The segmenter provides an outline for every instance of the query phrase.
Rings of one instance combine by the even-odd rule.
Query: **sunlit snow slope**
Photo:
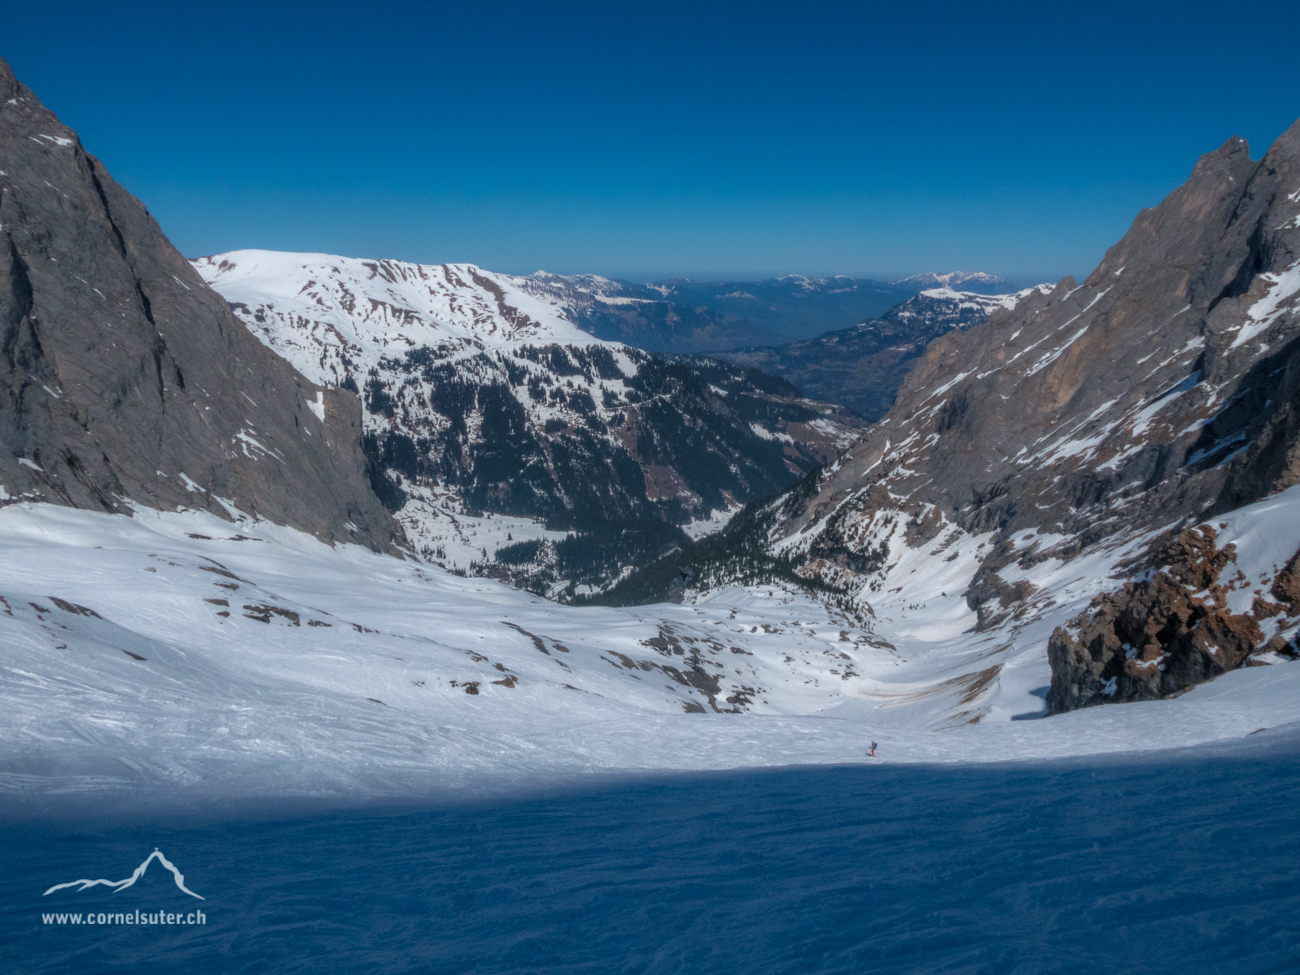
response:
[[[971,538],[951,563],[941,559],[895,568],[904,590],[882,597],[863,618],[782,587],[727,588],[685,605],[614,609],[561,607],[489,580],[469,579],[353,546],[330,547],[304,534],[264,523],[231,524],[204,513],[137,511],[133,518],[21,503],[0,509],[0,668],[2,681],[0,787],[18,792],[142,786],[228,794],[412,793],[464,785],[490,778],[625,770],[682,769],[863,761],[871,739],[881,743],[877,761],[998,759],[1157,748],[1233,737],[1300,719],[1300,666],[1266,666],[1235,672],[1175,700],[1089,710],[1044,720],[1006,721],[1040,714],[1048,676],[1041,632],[1076,609],[1103,584],[1097,566],[1043,567],[1036,580],[1059,601],[1006,653],[999,681],[981,680],[979,658],[997,649],[994,637],[972,635],[973,615],[947,586],[980,544]],[[1224,529],[1252,573],[1295,543],[1268,530],[1281,507],[1298,510],[1300,490],[1232,515]]]
[[[240,311],[248,311],[260,325],[263,341],[318,381],[338,385],[347,374],[338,356],[349,355],[367,367],[392,350],[437,346],[460,339],[492,346],[524,343],[578,345],[605,344],[570,323],[555,305],[516,288],[511,278],[467,264],[421,265],[397,261],[348,258],[334,255],[245,250],[195,260],[200,275]],[[302,290],[286,295],[286,281]],[[479,349],[471,347],[464,352],[470,356]],[[278,317],[280,328],[268,323]]]

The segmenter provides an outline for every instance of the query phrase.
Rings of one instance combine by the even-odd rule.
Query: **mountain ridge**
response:
[[[942,281],[967,281],[969,292],[990,293],[1009,288],[1004,279],[983,272],[931,274],[890,282],[841,275],[817,278],[794,274],[754,281],[697,281],[687,278],[674,278],[640,284],[591,274],[563,275],[541,271],[525,276],[509,276],[515,287],[558,304],[576,325],[591,334],[651,351],[690,354],[706,354],[735,348],[787,344],[883,315],[891,307]]]
[[[680,528],[711,525],[744,502],[780,489],[836,455],[865,425],[849,410],[808,400],[788,383],[739,366],[686,356],[664,356],[592,336],[572,323],[564,295],[532,288],[529,281],[467,265],[422,265],[311,254],[244,251],[198,259],[193,264],[255,335],[316,382],[354,390],[364,398],[364,446],[372,485],[421,551],[450,568],[491,573],[557,596],[565,584],[603,585],[630,565],[688,541]]]
[[[1221,529],[1244,511],[1291,511],[1268,501],[1300,481],[1300,121],[1255,162],[1239,137],[1200,158],[1187,182],[1154,208],[1146,209],[1082,284],[1070,278],[990,316],[982,326],[937,337],[903,383],[891,410],[840,458],[776,500],[752,506],[697,556],[688,552],[626,581],[608,599],[633,602],[720,585],[740,574],[793,572],[902,617],[961,593],[951,618],[969,620],[971,639],[996,645],[981,661],[975,703],[989,696],[1004,671],[1047,656],[1053,668],[1050,711],[1172,694],[1240,663],[1270,662],[1295,654],[1300,618],[1288,599],[1269,598],[1270,588],[1286,593],[1293,552],[1270,549],[1257,533],[1207,558],[1211,574],[1169,570],[1180,532]],[[1236,632],[1246,649],[1221,653],[1211,640],[1176,636],[1188,611],[1207,619],[1207,632]],[[1080,613],[1071,573],[1101,573],[1090,610]],[[1106,594],[1118,583],[1142,584],[1163,572],[1170,580],[1164,590]],[[1115,613],[1115,625],[1088,629],[1094,613]],[[1219,587],[1217,597],[1191,591],[1187,578]],[[941,593],[913,580],[943,572]],[[1138,613],[1153,629],[1122,623],[1123,613]],[[1142,675],[1148,668],[1169,678],[1153,683]],[[1159,595],[1182,590],[1192,603]]]
[[[903,379],[933,339],[953,329],[965,330],[983,322],[993,311],[1010,308],[1034,291],[1048,286],[1041,285],[1012,294],[994,295],[954,291],[945,287],[924,290],[891,308],[880,317],[866,320],[848,329],[829,331],[815,338],[777,346],[743,348],[711,353],[716,357],[782,377],[816,398],[848,406],[870,421],[876,422],[886,414]]]

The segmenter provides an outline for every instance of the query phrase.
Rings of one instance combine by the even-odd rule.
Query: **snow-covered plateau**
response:
[[[1142,546],[1140,537],[1064,564],[1050,559],[1021,572],[1037,589],[1031,611],[981,634],[960,592],[984,541],[976,535],[945,535],[945,557],[906,547],[901,537],[883,585],[855,603],[775,585],[710,590],[682,603],[629,608],[577,608],[551,603],[491,580],[464,578],[427,564],[344,545],[332,547],[298,531],[252,520],[228,522],[204,512],[137,510],[134,518],[24,502],[0,509],[0,661],[2,684],[0,784],[9,794],[136,790],[249,795],[430,795],[486,782],[575,774],[818,764],[994,761],[1141,751],[1221,741],[1300,721],[1300,667],[1281,661],[1236,671],[1171,700],[1093,708],[1040,720],[1050,675],[1044,647],[1051,632],[1111,585],[1110,568]],[[1241,578],[1271,577],[1300,543],[1300,487],[1215,520],[1222,544],[1235,543]]]

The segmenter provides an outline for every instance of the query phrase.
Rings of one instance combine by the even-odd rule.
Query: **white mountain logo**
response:
[[[156,847],[146,860],[137,867],[130,877],[119,881],[100,879],[91,880],[83,879],[55,885],[45,891],[43,897],[63,888],[77,887],[80,892],[97,885],[103,885],[116,888],[115,893],[132,886],[145,872],[151,862],[156,859],[172,874],[179,889],[189,895],[201,900],[206,899],[187,888],[184,884],[184,875]]]

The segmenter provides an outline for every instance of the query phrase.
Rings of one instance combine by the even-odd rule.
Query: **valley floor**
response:
[[[899,591],[874,596],[871,609],[847,610],[779,586],[723,589],[684,604],[615,609],[563,607],[489,580],[458,577],[420,562],[380,556],[356,546],[331,547],[298,532],[264,523],[230,523],[202,513],[140,510],[134,518],[20,503],[0,510],[0,741],[0,792],[14,796],[156,792],[234,796],[427,796],[573,775],[821,764],[961,763],[1068,757],[1205,745],[1300,721],[1300,667],[1281,662],[1231,673],[1174,700],[1110,706],[1041,719],[1049,675],[1044,650],[1051,629],[1112,583],[1103,569],[1127,547],[1065,565],[1043,562],[1036,577],[1044,596],[1034,614],[981,635],[956,586],[981,543],[978,538],[950,539],[953,557],[892,565]],[[1237,539],[1243,565],[1295,544],[1272,536],[1251,549],[1265,515],[1242,509],[1223,536]],[[1300,499],[1295,490],[1263,505],[1290,505]]]

